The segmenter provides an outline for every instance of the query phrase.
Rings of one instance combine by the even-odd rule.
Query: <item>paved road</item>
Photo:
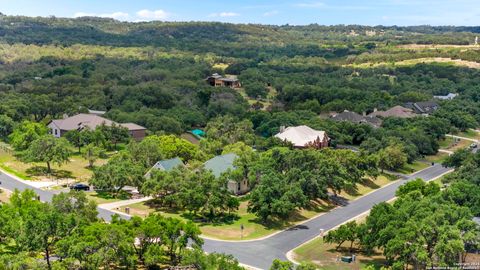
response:
[[[35,191],[40,197],[40,201],[51,201],[54,194],[60,193],[60,191],[47,191],[37,188],[33,187],[22,181],[20,181],[9,175],[0,172],[0,183],[1,181],[0,187],[12,191],[16,189],[22,191],[26,189],[31,189]],[[111,216],[116,213],[102,208],[97,208],[99,213],[99,217],[107,221],[111,221]],[[131,218],[127,215],[119,214],[124,218],[129,219],[127,218]]]
[[[337,208],[325,214],[303,224],[277,234],[267,239],[247,242],[224,242],[205,239],[204,250],[208,252],[221,252],[234,255],[241,262],[262,269],[268,269],[274,259],[278,258],[283,260],[287,260],[286,253],[307,241],[319,235],[320,229],[328,230],[338,225],[367,211],[376,204],[386,201],[394,198],[395,192],[398,187],[406,182],[416,178],[421,178],[428,181],[437,177],[451,170],[438,164],[413,175],[405,180],[401,180],[367,195],[344,207]]]
[[[420,177],[428,181],[445,173],[450,170],[438,164],[413,175],[406,179],[394,183],[390,185],[375,191],[343,207],[337,208],[325,214],[300,225],[274,235],[274,236],[261,240],[242,242],[228,242],[205,239],[204,250],[208,252],[217,252],[231,254],[237,258],[242,263],[262,269],[268,269],[272,261],[277,258],[283,260],[287,260],[286,253],[314,237],[318,236],[320,229],[328,230],[338,225],[367,211],[376,204],[392,199],[397,188],[407,181]],[[2,173],[0,177],[1,182],[0,187],[11,190],[17,189],[21,190],[28,189],[33,189],[40,197],[41,201],[51,201],[53,194],[58,193],[54,191],[46,191],[33,187],[6,174]],[[107,221],[111,220],[111,216],[115,213],[106,209],[98,208],[99,216]],[[122,215],[123,218],[130,218],[126,215]]]

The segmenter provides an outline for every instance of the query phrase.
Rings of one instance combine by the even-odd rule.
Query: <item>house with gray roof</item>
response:
[[[410,102],[405,104],[405,107],[413,110],[416,114],[420,114],[427,115],[432,113],[439,109],[441,107],[434,101],[427,101],[423,102]]]
[[[458,94],[456,93],[450,93],[446,95],[442,95],[432,96],[436,99],[445,100],[452,100],[458,96]]]
[[[241,87],[240,81],[236,78],[238,77],[232,75],[230,76],[225,77],[216,73],[215,73],[205,79],[211,86],[220,87],[224,87],[237,88]]]
[[[168,171],[170,171],[178,167],[184,166],[184,164],[180,158],[179,157],[175,157],[175,158],[164,160],[158,161],[145,175],[146,178],[150,178],[151,174],[153,170]]]
[[[69,131],[74,130],[81,130],[86,129],[95,130],[99,126],[104,125],[108,126],[117,125],[127,128],[131,137],[138,141],[143,139],[146,135],[146,128],[139,125],[133,123],[129,123],[119,124],[111,120],[105,118],[96,114],[89,114],[81,113],[76,115],[62,119],[56,119],[51,121],[48,126],[52,135],[58,138],[62,136]]]
[[[232,153],[217,156],[209,160],[204,163],[204,168],[211,171],[215,177],[220,177],[224,173],[230,170],[235,170],[234,162],[238,155]],[[238,182],[233,180],[229,180],[227,184],[227,189],[231,192],[236,195],[244,194],[249,191],[249,187],[247,179],[243,179],[242,181]]]
[[[330,118],[331,120],[336,121],[344,121],[359,124],[366,124],[376,128],[380,127],[382,123],[381,119],[375,116],[368,115],[361,115],[357,113],[346,110],[345,109],[343,113],[333,114]]]

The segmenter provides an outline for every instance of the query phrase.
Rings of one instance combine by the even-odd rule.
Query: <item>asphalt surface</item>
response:
[[[231,254],[235,257],[242,263],[261,269],[268,269],[274,259],[287,260],[286,253],[320,234],[320,228],[326,231],[355,217],[367,211],[377,204],[381,202],[387,201],[393,198],[398,187],[406,182],[417,178],[421,178],[427,181],[435,178],[445,173],[451,169],[445,168],[437,164],[410,176],[406,179],[400,180],[360,198],[351,203],[333,210],[307,222],[276,234],[268,238],[261,240],[238,242],[231,242],[206,239],[203,248],[206,252],[214,252]],[[32,189],[40,196],[41,201],[50,201],[55,193],[59,193],[61,191],[47,191],[33,187],[6,174],[0,173],[0,180],[1,182],[0,187],[10,190],[19,190]],[[109,222],[112,216],[115,212],[98,207],[99,217]],[[120,215],[124,218],[130,218],[126,215]]]
[[[40,200],[46,202],[50,202],[55,194],[62,192],[60,191],[48,191],[33,187],[6,174],[0,172],[0,187],[9,190],[13,191],[17,189],[21,191],[28,189],[34,190],[37,195],[40,196]],[[110,221],[112,215],[117,213],[101,208],[96,208],[99,214],[98,216],[106,221]],[[130,217],[127,215],[119,214],[123,218],[129,219]]]
[[[244,242],[225,242],[205,239],[205,243],[203,249],[207,252],[215,252],[231,254],[244,264],[263,269],[268,269],[274,259],[287,260],[286,253],[313,238],[318,236],[321,229],[328,230],[353,218],[367,211],[377,204],[394,198],[397,188],[408,181],[419,178],[429,181],[445,173],[451,169],[445,168],[438,164],[414,174],[408,178],[394,183],[366,195],[345,206],[337,208],[327,213],[305,223],[294,227],[263,240]]]

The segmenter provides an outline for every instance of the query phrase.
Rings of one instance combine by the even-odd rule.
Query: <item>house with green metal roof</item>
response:
[[[159,161],[149,170],[145,176],[147,178],[149,178],[151,175],[152,170],[170,171],[171,170],[175,168],[180,166],[184,166],[184,164],[182,160],[178,157],[175,157],[175,158],[164,160]]]
[[[204,168],[207,170],[211,170],[215,177],[220,177],[221,175],[229,170],[235,170],[236,168],[234,164],[235,159],[239,156],[233,153],[217,156],[209,160],[204,163]],[[247,179],[244,179],[238,182],[233,180],[228,180],[227,187],[229,191],[236,195],[244,194],[249,191],[249,187]]]

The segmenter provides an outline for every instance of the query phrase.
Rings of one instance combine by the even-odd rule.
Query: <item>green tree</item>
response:
[[[81,153],[81,147],[87,145],[92,142],[93,132],[87,129],[85,130],[72,130],[65,133],[64,137],[74,146],[78,148],[78,153]]]
[[[50,173],[51,171],[51,163],[56,164],[59,166],[65,163],[69,162],[69,158],[71,154],[69,147],[68,141],[63,138],[56,138],[51,135],[45,135],[33,141],[25,153],[23,157],[26,161],[31,162],[45,162],[47,165],[47,172]]]
[[[272,263],[270,270],[295,270],[295,267],[293,263],[288,261],[280,261],[282,260],[275,259]]]
[[[90,168],[93,168],[95,161],[97,160],[104,155],[104,150],[98,147],[93,144],[88,144],[85,148],[82,155],[88,162]]]
[[[359,228],[356,222],[352,221],[342,225],[335,230],[328,232],[328,234],[324,237],[324,241],[327,243],[334,243],[338,244],[336,248],[336,250],[338,250],[344,242],[349,241],[350,243],[350,252],[351,250],[352,252],[354,243],[359,239]]]
[[[279,218],[281,219],[286,218],[298,207],[304,206],[307,202],[307,198],[302,191],[298,184],[289,184],[284,177],[276,173],[270,172],[261,176],[261,179],[255,188],[250,192],[250,200],[248,206],[248,211],[255,214],[265,222],[270,218]]]
[[[113,144],[113,149],[117,151],[117,144],[120,143],[126,143],[130,139],[130,135],[128,129],[122,126],[116,124],[108,125],[104,125],[104,124],[97,127],[99,131],[103,136],[107,142],[109,142]]]
[[[15,123],[14,122],[11,118],[6,115],[0,114],[0,138],[4,140],[8,138],[8,137],[13,131]]]
[[[400,145],[391,145],[379,151],[378,156],[379,163],[379,167],[383,170],[394,170],[398,169],[402,167],[406,164],[407,160],[407,156],[405,153],[404,148]]]
[[[120,153],[109,160],[107,164],[101,166],[94,169],[93,175],[89,182],[98,189],[110,192],[117,196],[122,189],[126,186],[130,186],[141,187],[143,180],[143,166],[134,163],[130,156],[125,153]]]
[[[48,128],[44,125],[39,123],[24,121],[13,129],[13,133],[9,135],[9,140],[14,149],[18,151],[22,151],[27,149],[33,141],[34,141],[47,134]]]

